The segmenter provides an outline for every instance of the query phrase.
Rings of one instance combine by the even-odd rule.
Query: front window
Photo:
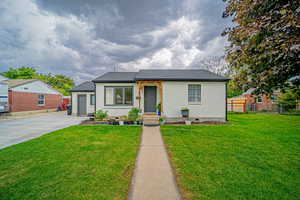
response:
[[[191,103],[200,103],[201,101],[201,85],[197,84],[191,84],[193,85],[188,85],[188,102]]]
[[[90,96],[90,105],[95,105],[95,96],[96,95],[92,94]]]
[[[133,103],[133,87],[116,87],[108,86],[106,87],[105,88],[105,105],[132,105]]]
[[[39,94],[38,97],[38,105],[44,105],[45,103],[45,98],[44,94]]]
[[[258,103],[262,103],[263,101],[262,96],[257,96],[256,99],[257,104]]]

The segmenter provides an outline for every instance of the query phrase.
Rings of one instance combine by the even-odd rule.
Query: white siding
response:
[[[9,79],[4,76],[0,75],[0,81],[7,80]]]
[[[181,113],[180,109],[183,107],[188,107],[190,111],[189,110],[189,114],[191,118],[213,119],[221,120],[225,120],[226,114],[225,95],[226,97],[226,84],[218,82],[176,82],[168,81],[163,83],[163,107],[164,111],[163,114],[168,118],[181,118]],[[109,115],[114,116],[118,116],[127,115],[129,111],[132,107],[138,107],[138,99],[136,98],[138,95],[138,91],[135,83],[96,83],[96,110],[103,110],[108,111]],[[134,86],[134,106],[104,106],[104,86]],[[201,104],[188,104],[188,84],[201,84]],[[143,90],[141,93],[141,108],[143,109],[144,98],[143,97]],[[157,88],[157,103],[161,102],[160,101],[159,92],[159,88]]]
[[[132,107],[138,107],[138,100],[136,99],[137,93],[137,88],[135,83],[96,83],[96,110],[101,110],[108,111],[108,114],[111,116],[123,116],[128,115],[128,113]],[[104,86],[133,86],[133,101],[135,103],[131,106],[105,106],[104,95]]]
[[[52,88],[48,85],[45,83],[41,81],[36,81],[32,82],[25,84],[12,88],[12,91],[21,92],[39,93],[46,94],[60,94],[59,92]]]
[[[95,105],[91,105],[90,102],[90,98],[91,94],[94,94],[94,92],[72,92],[72,114],[76,115],[78,112],[78,107],[77,100],[78,102],[78,97],[77,95],[83,94],[87,96],[86,101],[87,99],[87,114],[92,113],[94,113],[95,109]]]
[[[220,118],[225,120],[226,114],[226,105],[225,101],[226,91],[226,83],[208,82],[163,82],[163,103],[164,115],[168,118],[177,118],[181,117],[181,113],[180,109],[183,107],[189,107],[189,116],[192,118]],[[201,104],[188,104],[188,84],[201,84]]]

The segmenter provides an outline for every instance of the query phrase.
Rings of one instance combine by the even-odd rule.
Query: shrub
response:
[[[186,107],[183,107],[182,106],[181,111],[187,111],[190,110]]]
[[[161,103],[160,103],[156,105],[156,109],[160,112],[161,112]]]
[[[102,120],[108,116],[107,111],[98,110],[96,113],[95,118],[98,119]]]
[[[133,108],[129,111],[128,115],[128,119],[133,121],[137,121],[138,117],[139,119],[139,114],[141,111],[141,110],[137,108]]]

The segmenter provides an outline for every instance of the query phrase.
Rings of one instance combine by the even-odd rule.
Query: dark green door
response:
[[[157,98],[156,86],[145,86],[144,89],[144,112],[156,112],[156,96]]]

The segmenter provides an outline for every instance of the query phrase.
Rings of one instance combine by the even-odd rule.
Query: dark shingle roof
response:
[[[93,92],[95,90],[94,83],[89,81],[85,81],[87,82],[84,82],[76,86],[70,90],[68,91],[73,92]]]
[[[184,81],[225,81],[229,80],[229,79],[211,72],[206,70],[141,70],[136,76],[136,80],[155,80]]]
[[[126,82],[135,82],[135,77],[137,72],[108,72],[101,76],[100,76],[93,80],[93,82],[105,82],[109,83]]]
[[[140,80],[154,80],[177,81],[219,81],[221,82],[230,80],[231,79],[216,74],[206,70],[174,70],[168,69],[170,70],[141,70],[138,72],[109,72],[95,79],[93,82],[105,83],[124,82],[134,82]]]

